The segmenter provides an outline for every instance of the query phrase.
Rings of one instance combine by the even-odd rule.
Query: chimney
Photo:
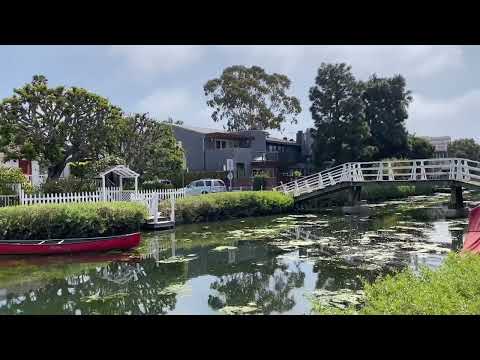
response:
[[[296,138],[296,143],[300,145],[303,143],[303,132],[301,131],[297,131]]]

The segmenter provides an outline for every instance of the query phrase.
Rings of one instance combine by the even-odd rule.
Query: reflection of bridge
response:
[[[458,158],[440,159],[399,160],[389,161],[346,163],[300,179],[279,186],[273,189],[293,196],[296,202],[307,200],[344,190],[349,190],[351,205],[355,205],[360,199],[361,186],[368,183],[383,184],[392,183],[411,184],[426,183],[450,187],[452,190],[451,207],[458,208],[464,208],[462,186],[480,188],[480,162]]]

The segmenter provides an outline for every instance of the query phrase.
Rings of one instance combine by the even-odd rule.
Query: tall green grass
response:
[[[480,314],[480,256],[473,254],[461,254],[450,253],[441,267],[436,270],[422,268],[419,274],[415,274],[410,270],[405,270],[393,275],[388,275],[375,281],[371,284],[365,284],[365,306],[359,310],[352,308],[341,310],[323,307],[314,301],[314,312],[320,314],[361,314],[370,315],[377,314],[400,315],[436,315],[459,314]]]

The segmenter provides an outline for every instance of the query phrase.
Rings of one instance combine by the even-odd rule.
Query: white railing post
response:
[[[464,178],[467,182],[471,180],[469,169],[468,162],[467,160],[462,160],[463,164],[464,174]]]
[[[383,181],[383,162],[379,162],[378,168],[377,181]]]
[[[425,164],[423,160],[421,162],[421,180],[427,180],[425,168]]]
[[[389,181],[393,181],[395,180],[392,166],[392,162],[389,161],[388,164],[388,175]]]
[[[410,180],[416,180],[416,172],[417,164],[416,160],[413,160],[413,164],[411,168]]]
[[[175,220],[175,200],[173,196],[170,197],[171,209],[170,215],[170,219],[173,223]]]

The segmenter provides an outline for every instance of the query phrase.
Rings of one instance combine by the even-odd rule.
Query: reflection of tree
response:
[[[75,314],[78,310],[83,314],[123,314],[127,313],[136,314],[164,314],[169,310],[173,310],[176,304],[176,294],[163,291],[168,285],[185,282],[185,269],[184,264],[171,264],[167,266],[157,267],[155,261],[145,261],[141,263],[116,262],[105,266],[78,274],[49,282],[45,287],[32,291],[19,297],[8,296],[6,305],[0,309],[0,313],[20,313],[33,314],[37,313],[60,314]]]
[[[293,308],[295,301],[290,291],[294,288],[303,287],[305,275],[300,269],[297,263],[295,267],[295,271],[288,271],[288,266],[283,264],[277,264],[277,259],[268,259],[260,269],[247,272],[246,271],[220,276],[218,280],[211,284],[211,288],[217,291],[219,295],[209,295],[208,303],[211,308],[215,309],[219,309],[225,306],[244,306],[251,302],[256,303],[257,307],[265,314],[269,314],[273,311],[285,312]]]
[[[353,266],[345,266],[348,264],[340,262],[317,262],[312,270],[318,273],[316,288],[319,289],[324,289],[333,291],[345,288],[349,288],[357,290],[363,288],[362,279],[364,279],[370,282],[374,280],[378,275],[378,271],[361,270]]]

